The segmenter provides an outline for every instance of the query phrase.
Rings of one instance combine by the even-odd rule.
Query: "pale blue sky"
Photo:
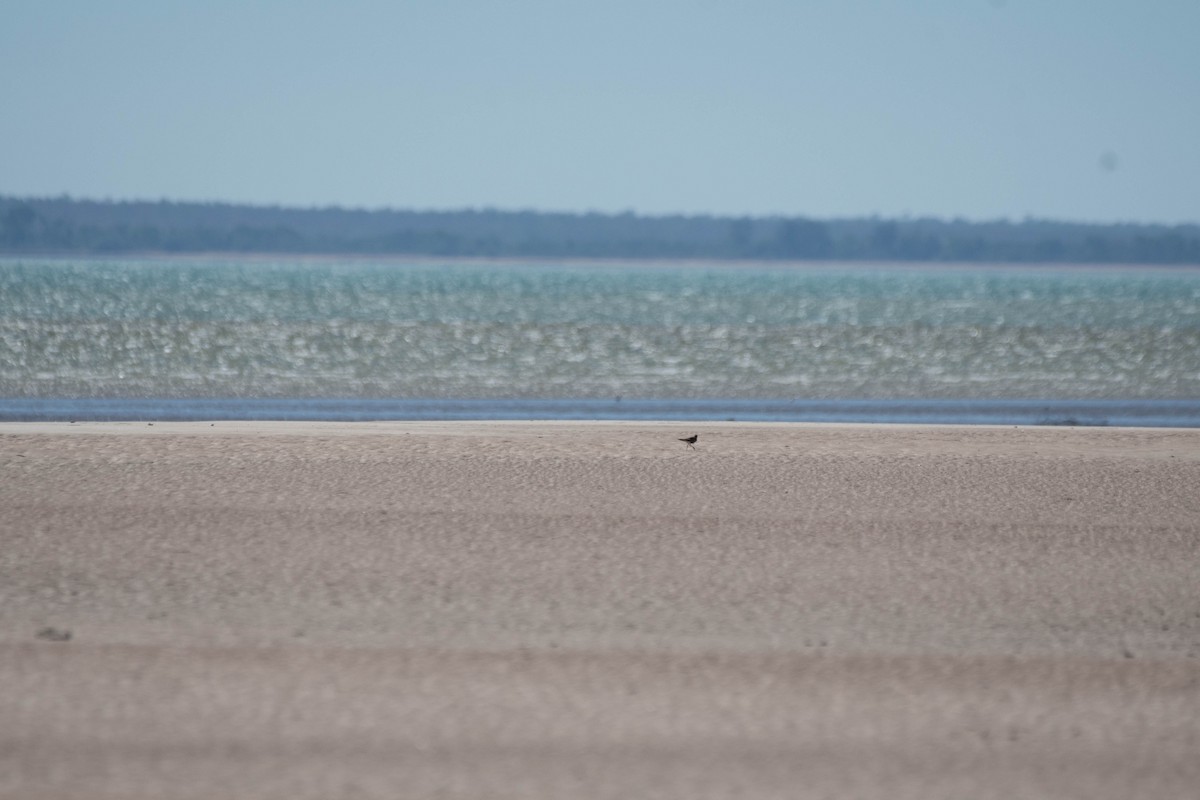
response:
[[[875,0],[652,0],[334,1],[0,0],[0,194],[232,201],[266,204],[447,209],[473,207],[610,212],[965,217],[974,220],[1031,216],[1080,221],[1200,222],[1200,0]]]

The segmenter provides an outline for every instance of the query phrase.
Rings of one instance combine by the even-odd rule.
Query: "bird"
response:
[[[684,438],[680,438],[679,441],[685,442],[688,448],[695,449],[694,445],[698,439],[698,433],[689,437]]]

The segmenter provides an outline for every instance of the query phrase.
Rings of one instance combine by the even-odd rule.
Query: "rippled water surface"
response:
[[[1200,269],[1084,268],[677,265],[545,265],[217,260],[57,260],[12,258],[0,261],[0,396],[11,398],[93,397],[220,398],[671,398],[694,399],[1200,399]]]

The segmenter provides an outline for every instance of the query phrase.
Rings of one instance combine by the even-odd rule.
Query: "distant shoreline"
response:
[[[192,252],[140,251],[105,253],[84,253],[68,251],[17,251],[0,249],[0,262],[28,259],[100,262],[116,260],[153,262],[158,261],[188,263],[211,261],[279,262],[323,264],[352,263],[374,263],[401,266],[477,266],[635,268],[641,267],[686,268],[711,268],[757,270],[844,270],[897,271],[912,270],[929,271],[982,270],[1031,271],[1049,270],[1082,271],[1158,270],[1173,273],[1200,269],[1200,263],[1091,262],[917,261],[866,259],[788,260],[705,258],[582,257],[516,256],[444,256],[415,253],[373,254],[349,251],[340,253],[205,251]]]
[[[1200,264],[1200,224],[1095,224],[1032,219],[973,222],[961,219],[914,218],[888,219],[872,217],[829,219],[788,216],[657,215],[481,210],[420,211],[395,209],[297,208],[168,201],[98,201],[66,197],[46,198],[0,196],[0,253],[113,254],[172,254],[364,257],[608,261],[891,262],[908,263]]]

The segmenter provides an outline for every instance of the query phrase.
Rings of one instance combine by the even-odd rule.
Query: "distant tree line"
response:
[[[482,210],[426,211],[264,207],[213,203],[81,200],[70,198],[21,198],[0,196],[0,253],[189,253],[222,252],[298,254],[397,254],[475,257],[698,258],[731,259],[1200,264],[1200,225],[1081,224],[1040,220],[977,222],[961,220],[871,218],[822,220],[792,217],[644,216],[629,213],[617,214]]]

